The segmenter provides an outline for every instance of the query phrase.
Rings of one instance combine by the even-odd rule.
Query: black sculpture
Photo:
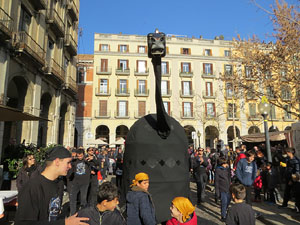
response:
[[[170,213],[170,205],[173,198],[178,196],[189,197],[189,158],[187,150],[188,144],[184,129],[176,120],[168,115],[165,111],[161,95],[161,57],[165,56],[166,52],[166,43],[165,34],[157,31],[155,33],[151,33],[147,35],[148,45],[148,55],[152,60],[156,81],[156,91],[155,96],[157,113],[147,115],[135,122],[131,128],[126,138],[123,171],[123,190],[126,195],[132,180],[137,173],[144,172],[148,174],[150,178],[150,184],[149,191],[152,195],[155,207],[157,220],[158,224],[171,218]]]

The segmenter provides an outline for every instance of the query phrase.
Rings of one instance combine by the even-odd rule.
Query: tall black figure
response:
[[[151,33],[147,35],[148,45],[148,55],[152,60],[155,75],[156,87],[155,99],[156,103],[157,113],[147,115],[135,122],[127,135],[124,155],[123,176],[124,185],[123,190],[126,195],[132,180],[137,173],[142,172],[149,174],[150,180],[150,184],[149,191],[152,195],[155,207],[157,222],[160,223],[170,219],[170,207],[172,199],[178,196],[189,197],[189,158],[187,150],[188,144],[184,129],[176,120],[168,115],[165,111],[161,96],[161,57],[165,56],[166,52],[166,45],[165,34],[157,31],[155,33]]]

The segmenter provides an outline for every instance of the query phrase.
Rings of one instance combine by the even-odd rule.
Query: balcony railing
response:
[[[212,79],[216,78],[216,75],[213,73],[209,74],[205,73],[202,73],[202,78],[208,78]]]
[[[57,78],[64,82],[65,82],[66,78],[65,80],[65,73],[61,66],[52,58],[49,63],[48,61],[47,64],[45,71],[45,74],[52,75],[53,75]]]
[[[130,118],[130,113],[128,111],[124,113],[122,113],[115,111],[115,118],[128,118],[126,119]]]
[[[179,94],[180,92],[180,97],[183,98],[191,98],[195,96],[195,91],[193,90],[189,90],[189,93],[184,93],[183,89],[182,91],[181,89],[180,91]]]
[[[167,92],[161,92],[162,97],[171,97],[172,93],[172,90],[167,90]]]
[[[24,31],[20,31],[22,32],[17,32],[13,34],[13,40],[12,44],[14,47],[16,51],[21,52],[25,51],[32,57],[36,60],[43,66],[45,65],[45,52],[43,48],[27,33]]]
[[[181,111],[181,118],[184,119],[193,119],[194,117],[194,113],[192,112],[187,112]]]
[[[77,54],[77,44],[75,40],[73,38],[71,34],[67,34],[66,37],[64,45],[71,55],[72,56],[78,55]]]
[[[213,114],[207,114],[205,115],[205,119],[209,120],[213,120],[216,119],[216,114],[215,113]]]
[[[78,89],[76,81],[69,75],[68,74],[66,84],[66,88],[69,89],[75,93],[79,92],[78,91]]]
[[[57,11],[54,9],[49,8],[47,9],[46,18],[46,22],[53,26],[51,26],[55,32],[55,34],[59,37],[64,37],[64,23],[62,19],[59,15]]]
[[[147,89],[143,90],[143,91],[139,89],[135,89],[134,91],[134,95],[137,97],[145,97],[149,96],[149,89]]]
[[[135,70],[134,75],[139,76],[148,76],[149,74],[149,69],[147,69],[144,71]]]
[[[110,88],[106,90],[102,90],[99,88],[95,88],[95,95],[98,96],[110,96],[111,94],[111,89]]]
[[[112,71],[112,69],[107,67],[105,67],[97,66],[96,69],[96,74],[101,75],[111,75]]]
[[[262,119],[260,118],[256,115],[251,115],[248,117],[248,121],[259,121]]]
[[[130,96],[130,93],[129,89],[119,89],[117,88],[115,92],[115,95],[118,96]]]
[[[12,36],[12,28],[13,20],[0,6],[0,37],[4,39],[5,40],[10,39]]]
[[[72,20],[77,21],[78,21],[79,15],[79,11],[78,9],[76,0],[68,0],[68,6],[67,8],[69,12],[69,14],[72,19]]]
[[[179,72],[179,76],[182,77],[192,77],[193,75],[193,71],[184,71],[180,70]]]
[[[171,74],[171,69],[167,70],[169,71],[162,71],[161,75],[167,77],[169,77]]]
[[[116,69],[116,73],[115,71],[116,75],[130,75],[130,69],[129,68],[123,69],[124,68],[120,68]]]
[[[47,4],[47,0],[32,0],[29,2],[31,2],[33,6],[34,4],[35,9],[38,10],[42,10],[46,9]]]
[[[97,118],[110,118],[111,116],[111,111],[101,111],[95,110],[94,113],[94,117]]]
[[[216,97],[216,92],[211,92],[203,91],[202,94],[203,98],[208,99],[215,99]]]

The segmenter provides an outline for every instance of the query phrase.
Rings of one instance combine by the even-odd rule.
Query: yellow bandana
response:
[[[149,178],[148,174],[144,173],[140,172],[142,173],[139,173],[135,175],[135,179],[133,180],[132,181],[132,185],[131,183],[130,187],[135,186],[136,186],[139,181],[148,180],[149,180]]]
[[[184,197],[175,197],[172,202],[175,207],[180,211],[183,216],[183,222],[187,222],[186,221],[195,210],[195,208],[189,200],[190,199],[188,199]]]

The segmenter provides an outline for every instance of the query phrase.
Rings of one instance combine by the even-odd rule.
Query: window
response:
[[[225,65],[225,75],[229,76],[232,75],[232,71],[233,73],[232,69],[232,65]]]
[[[192,91],[191,90],[191,82],[189,81],[182,81],[182,94],[186,96],[190,96]]]
[[[231,103],[229,103],[227,107],[227,110],[228,118],[236,118],[236,105]]]
[[[203,73],[206,75],[212,75],[213,73],[213,64],[207,63],[203,63]]]
[[[129,82],[125,79],[121,79],[120,81],[119,79],[119,93],[122,94],[127,94],[127,82]]]
[[[169,93],[169,81],[163,80],[161,82],[161,94],[164,95],[168,95]]]
[[[50,62],[51,59],[54,51],[54,47],[55,47],[54,41],[51,40],[49,36],[48,39],[48,46],[47,50],[46,57],[47,62]]]
[[[22,5],[21,10],[19,25],[19,31],[24,31],[28,33],[29,33],[29,28],[31,21],[31,17],[29,13],[23,8],[23,7]]]
[[[224,50],[224,56],[226,57],[230,57],[231,55],[231,51],[229,50]]]
[[[281,96],[282,100],[290,100],[291,98],[291,92],[289,86],[283,86],[281,90]]]
[[[107,100],[100,100],[99,103],[99,116],[107,116]]]
[[[100,90],[99,90],[101,94],[107,94],[108,92],[108,80],[106,79],[100,79]]]
[[[271,120],[276,119],[276,113],[275,109],[276,109],[275,105],[271,104],[270,105],[270,118]]]
[[[212,50],[210,49],[205,49],[204,55],[207,56],[212,56]]]
[[[170,115],[170,102],[168,102],[164,101],[163,103],[165,111],[169,114],[167,115]]]
[[[192,103],[190,102],[183,102],[183,117],[192,117]]]
[[[138,101],[138,116],[141,117],[146,115],[146,101]]]
[[[67,72],[69,63],[69,59],[65,57],[64,58],[64,67],[63,68],[65,72]]]
[[[77,82],[80,83],[84,83],[85,81],[85,72],[83,67],[79,67],[78,69],[77,76]]]
[[[109,51],[109,45],[107,44],[100,44],[100,51]]]
[[[284,116],[285,114],[284,118],[287,119],[292,119],[290,111],[291,111],[291,105],[289,104],[285,105],[284,106]]]
[[[246,78],[252,78],[252,68],[248,66],[245,66],[245,74]]]
[[[146,72],[147,62],[148,61],[144,61],[138,60],[137,63],[137,72],[140,73],[145,73]]]
[[[101,72],[108,72],[108,59],[101,59]]]
[[[126,101],[118,101],[118,106],[117,104],[118,110],[117,108],[118,116],[121,117],[127,117],[128,115],[128,102]]]
[[[122,70],[123,71],[127,69],[128,67],[128,60],[119,60],[119,70]]]
[[[190,63],[181,63],[181,72],[185,73],[189,73],[190,71]]]
[[[144,46],[138,46],[138,53],[146,53],[146,47]]]
[[[267,88],[266,86],[267,97],[270,98],[274,98],[275,96],[274,92],[274,88],[270,86],[268,86]]]
[[[213,83],[211,82],[206,82],[206,96],[213,96]]]
[[[249,83],[249,87],[247,91],[247,97],[252,99],[255,98],[255,94],[254,85],[252,82],[250,85]]]
[[[119,45],[119,52],[128,52],[128,47],[129,49],[128,45]]]
[[[161,64],[161,68],[162,72],[161,70],[162,75],[167,74],[169,74],[169,63],[167,62],[162,62]]]
[[[233,95],[233,87],[231,83],[226,83],[226,97],[232,97]]]
[[[138,94],[146,94],[146,80],[138,80]]]
[[[256,118],[256,104],[254,103],[249,103],[249,117],[252,118]]]
[[[181,48],[181,54],[190,55],[190,48]]]
[[[205,109],[207,118],[208,117],[215,117],[215,103],[205,103]]]

